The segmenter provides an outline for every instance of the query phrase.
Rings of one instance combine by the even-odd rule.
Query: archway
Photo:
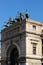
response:
[[[17,61],[19,55],[18,54],[17,48],[15,48],[11,51],[10,56],[10,65],[13,65],[18,64]]]
[[[18,65],[17,59],[18,61],[19,53],[17,47],[13,45],[14,46],[10,46],[7,53],[7,61],[8,59],[7,65]]]

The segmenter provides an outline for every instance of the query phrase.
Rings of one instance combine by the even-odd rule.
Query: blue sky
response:
[[[7,19],[10,17],[14,17],[15,18],[17,14],[18,11],[21,12],[25,13],[26,8],[27,9],[29,13],[30,18],[36,20],[41,21],[43,24],[43,0],[0,0],[0,32],[2,30],[4,26],[4,22],[9,20]],[[1,40],[1,35],[0,38]]]
[[[5,21],[7,21],[9,17],[14,17],[15,19],[15,15],[16,16],[18,11],[21,12],[23,12],[24,13],[26,9],[29,11],[30,18],[36,20],[43,22],[43,0],[0,0],[0,32],[3,28],[3,25]]]

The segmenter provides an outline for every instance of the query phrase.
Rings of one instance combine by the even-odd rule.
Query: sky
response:
[[[27,8],[30,18],[34,20],[37,20],[43,23],[43,0],[0,0],[0,32],[2,30],[4,26],[4,22],[8,21],[9,17],[11,17],[15,18],[17,14],[17,12],[21,12],[25,13],[25,11]]]
[[[0,33],[1,31],[2,30],[4,26],[4,22],[7,22],[9,18],[10,17],[11,17],[15,18],[17,14],[17,12],[21,12],[25,13],[26,9],[28,10],[29,16],[31,19],[36,20],[37,20],[43,23],[43,0],[0,0]],[[1,33],[0,35],[0,40],[1,38]]]
[[[4,22],[7,22],[9,18],[10,17],[11,17],[15,18],[17,14],[17,12],[21,12],[25,13],[26,9],[28,10],[29,16],[31,19],[36,20],[37,20],[43,23],[43,0],[0,0],[0,33],[1,31],[2,30],[4,26]],[[1,33],[0,35],[0,40],[1,38]],[[1,45],[0,44],[0,46],[1,46]]]

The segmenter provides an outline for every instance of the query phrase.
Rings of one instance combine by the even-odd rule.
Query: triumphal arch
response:
[[[1,54],[1,61],[2,59],[1,65],[43,65],[43,24],[37,21],[30,19],[27,12],[25,13],[25,17],[21,12],[19,16],[18,16],[14,19],[10,17],[7,23],[4,25],[5,27],[1,32],[1,48],[2,46],[1,51],[2,51]]]

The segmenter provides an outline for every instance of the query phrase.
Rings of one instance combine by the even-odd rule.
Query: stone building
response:
[[[1,65],[1,47],[0,49],[0,65]]]
[[[13,23],[8,26],[6,24],[6,28],[1,31],[1,38],[2,36],[1,41],[2,39],[1,46],[2,44],[1,48],[1,52],[2,50],[1,55],[1,65],[43,65],[43,24],[38,21],[30,19],[30,18],[27,17],[25,18],[18,20],[20,19],[15,19],[19,22],[15,22],[15,20],[12,20],[10,23],[12,22]]]

